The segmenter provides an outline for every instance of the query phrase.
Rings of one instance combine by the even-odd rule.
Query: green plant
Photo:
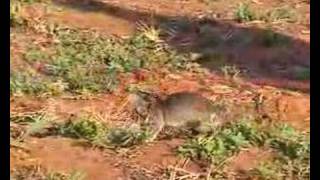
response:
[[[116,86],[118,82],[118,74],[131,72],[139,68],[152,68],[164,66],[171,67],[175,69],[180,68],[186,68],[186,57],[179,55],[174,51],[167,51],[167,47],[163,46],[159,37],[155,34],[155,30],[150,30],[146,29],[127,39],[123,39],[106,37],[94,32],[89,32],[56,26],[52,26],[50,33],[56,40],[51,44],[43,50],[36,46],[34,46],[24,54],[24,58],[31,64],[40,63],[45,71],[45,75],[49,77],[53,80],[59,79],[67,85],[65,91],[74,93],[91,92],[112,91]]]
[[[245,4],[241,3],[237,8],[235,14],[235,19],[239,22],[247,22],[252,21],[256,19],[256,15],[255,14],[250,8],[248,4]]]
[[[253,123],[243,121],[243,122],[232,124],[224,128],[219,131],[214,135],[208,137],[206,136],[202,136],[196,139],[192,139],[186,144],[182,146],[178,149],[179,154],[181,154],[185,156],[189,156],[197,159],[201,159],[208,160],[217,164],[223,162],[226,158],[231,156],[235,153],[240,151],[242,148],[247,147],[254,144],[261,145],[264,143],[264,139],[266,138],[266,134],[263,133],[258,130]]]
[[[109,131],[107,135],[107,143],[113,146],[118,147],[129,147],[141,143],[148,138],[148,133],[145,131],[136,130],[132,129],[118,128],[112,128],[114,129],[109,129]]]
[[[16,126],[16,127],[20,127],[21,131],[25,131],[22,133],[18,133],[21,135],[19,135],[14,138],[15,140],[20,142],[24,140],[27,136],[38,136],[42,134],[46,133],[46,129],[50,126],[53,118],[46,113],[44,112],[35,112],[35,113],[23,115],[11,115],[10,120],[10,122]],[[10,128],[10,132],[11,134],[11,130],[15,130]]]
[[[73,121],[71,120],[66,123],[61,125],[59,128],[59,134],[65,136],[76,138],[80,138],[85,139],[91,141],[97,138],[97,137],[105,134],[106,130],[105,126],[97,121],[88,117],[81,117],[78,119]]]
[[[291,177],[291,179],[308,179],[309,175],[310,153],[310,143],[308,134],[304,134],[297,131],[293,128],[285,124],[263,125],[256,122],[241,122],[231,124],[223,128],[211,136],[203,136],[190,140],[185,144],[179,147],[178,152],[184,156],[202,160],[208,160],[215,165],[220,165],[227,159],[233,156],[243,148],[246,147],[253,147],[255,146],[273,149],[276,155],[273,159],[269,159],[265,162],[263,162],[257,167],[249,171],[247,175],[254,177],[259,177],[263,179],[281,179],[284,177]],[[224,165],[219,168],[223,169]]]
[[[29,72],[25,71],[23,72],[11,71],[10,78],[10,94],[12,95],[27,94],[37,95],[41,94],[54,95],[58,95],[62,93],[66,88],[66,85],[61,80],[48,77],[42,76],[33,72]]]
[[[283,146],[278,150],[280,150],[276,156],[276,157],[270,160],[261,162],[258,166],[250,171],[251,176],[258,177],[265,179],[282,179],[285,177],[292,179],[310,179],[310,146],[307,141],[306,141],[301,144],[297,146],[297,142],[292,142],[287,144],[287,146]],[[299,154],[299,156],[292,156],[292,152]],[[281,142],[284,143],[286,142]]]
[[[128,147],[136,145],[142,142],[148,137],[148,133],[139,129],[122,127],[112,128],[108,127],[94,119],[90,119],[90,117],[81,117],[77,119],[63,124],[58,126],[58,134],[65,136],[70,137],[88,140],[92,144],[98,146],[107,148],[122,147]]]

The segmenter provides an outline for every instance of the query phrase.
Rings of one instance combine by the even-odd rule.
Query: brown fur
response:
[[[214,128],[223,124],[229,120],[226,115],[228,114],[228,108],[220,104],[215,103],[198,94],[194,93],[186,92],[181,92],[172,94],[163,99],[157,96],[150,93],[141,92],[137,93],[132,102],[137,113],[146,119],[148,124],[151,129],[152,135],[151,140],[154,140],[162,129],[166,126],[168,126],[185,129],[192,129],[196,131],[201,133],[205,133],[212,132]]]

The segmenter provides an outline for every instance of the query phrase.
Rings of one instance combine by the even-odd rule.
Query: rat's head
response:
[[[146,118],[151,111],[156,105],[160,100],[160,98],[156,95],[149,92],[141,91],[137,91],[137,92],[131,95],[131,101],[133,105],[134,110],[141,116]]]

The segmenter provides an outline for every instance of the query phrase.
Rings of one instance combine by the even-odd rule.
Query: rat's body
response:
[[[136,111],[142,116],[146,118],[149,125],[152,131],[152,136],[151,140],[155,139],[161,130],[166,126],[168,126],[185,129],[191,129],[201,133],[207,133],[213,131],[214,128],[222,124],[227,121],[225,115],[227,110],[224,106],[216,104],[209,100],[195,93],[183,92],[172,94],[163,99],[153,96],[149,94],[143,93],[137,96],[134,102]]]

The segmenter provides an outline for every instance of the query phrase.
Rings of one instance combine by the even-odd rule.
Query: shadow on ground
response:
[[[84,1],[68,0],[54,0],[56,4],[79,10],[85,12],[97,12],[123,19],[129,22],[135,23],[141,21],[148,23],[153,23],[163,31],[163,40],[172,47],[181,53],[190,52],[200,55],[196,60],[199,64],[208,69],[220,73],[228,67],[230,71],[244,71],[243,76],[246,80],[255,84],[272,86],[289,89],[298,90],[309,93],[309,87],[310,47],[309,43],[303,41],[268,29],[263,29],[252,27],[241,27],[235,22],[228,22],[216,20],[212,18],[201,18],[181,16],[172,16],[136,10],[133,10],[106,2],[102,2],[91,0]]]

